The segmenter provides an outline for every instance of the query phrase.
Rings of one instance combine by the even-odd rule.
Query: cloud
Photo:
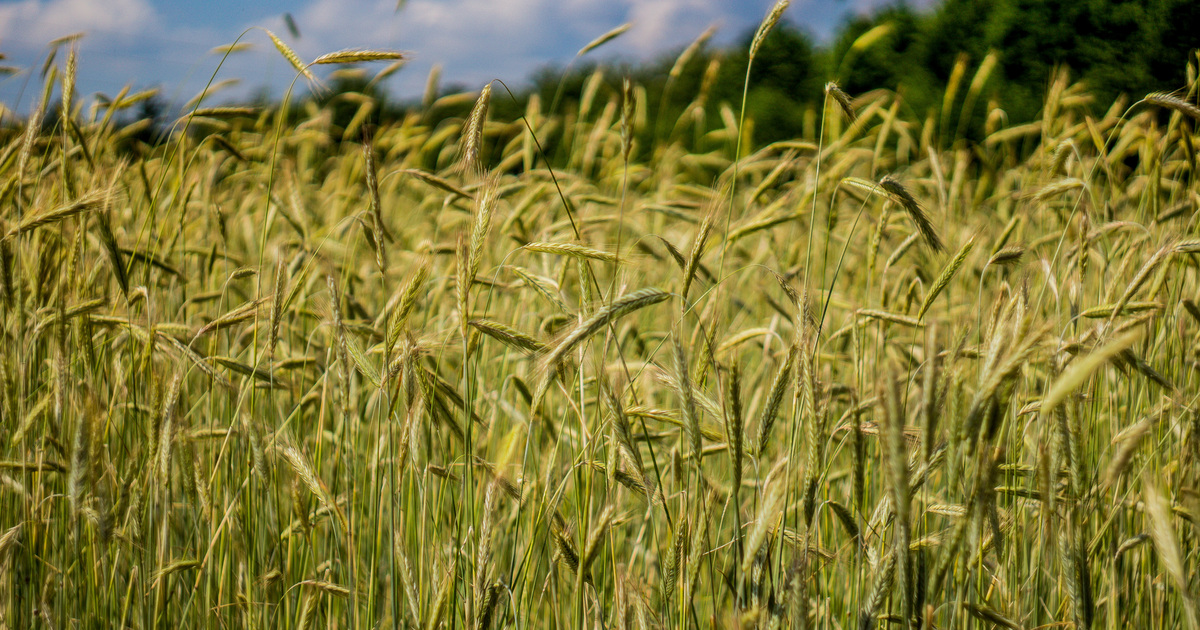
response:
[[[517,84],[538,66],[568,56],[594,36],[620,23],[622,15],[609,9],[609,2],[588,0],[410,0],[401,12],[395,11],[395,0],[312,0],[293,13],[301,34],[299,39],[286,38],[303,59],[311,59],[323,53],[348,48],[400,49],[413,55],[409,66],[392,80],[391,88],[410,96],[419,95],[432,65],[441,64],[447,82],[477,87],[494,78]],[[255,22],[284,36],[285,32],[281,16],[272,15]]]
[[[27,47],[42,46],[54,39],[79,32],[86,32],[89,39],[104,39],[126,37],[138,37],[152,31],[158,24],[157,14],[147,0],[107,0],[101,3],[90,0],[26,0],[0,6],[0,40],[7,46]]]
[[[566,63],[586,42],[625,22],[633,22],[632,30],[593,55],[645,58],[687,44],[715,21],[733,29],[744,29],[748,12],[755,21],[768,9],[772,0],[754,0],[738,7],[722,0],[450,0],[410,0],[401,12],[395,12],[395,0],[313,0],[294,13],[302,38],[291,42],[304,59],[341,48],[388,48],[412,52],[413,60],[392,86],[408,94],[419,93],[430,68],[439,63],[448,81],[476,87],[493,78],[520,83],[535,69],[549,63]],[[260,24],[281,32],[284,27],[279,16],[269,16]],[[745,8],[749,5],[761,5],[761,11]]]
[[[851,2],[853,13],[864,16],[889,6],[893,6],[897,4],[896,0],[854,0]],[[903,3],[916,10],[921,11],[928,9],[936,5],[939,0],[908,0]]]
[[[632,0],[629,9],[629,20],[635,24],[629,34],[632,47],[643,56],[687,44],[713,23],[726,23],[737,20],[738,15],[730,10],[725,3],[712,0]]]
[[[634,26],[619,39],[588,55],[590,59],[646,59],[686,45],[714,22],[720,26],[717,43],[728,43],[757,25],[775,0],[444,0],[411,0],[397,13],[395,0],[301,0],[291,8],[302,37],[291,38],[278,10],[254,3],[241,4],[235,20],[218,17],[220,10],[228,12],[234,0],[195,4],[196,17],[186,18],[166,4],[177,0],[22,0],[0,4],[0,47],[17,63],[37,68],[49,40],[79,31],[89,33],[81,42],[79,90],[113,93],[128,83],[138,87],[162,85],[168,98],[181,103],[201,90],[222,60],[208,54],[210,48],[229,43],[247,27],[266,27],[285,39],[304,60],[349,47],[408,51],[413,58],[407,67],[388,80],[387,89],[403,99],[420,96],[431,68],[440,63],[444,83],[476,89],[496,77],[516,87],[542,66],[567,63],[589,40],[627,21]],[[252,50],[225,59],[215,79],[241,78],[241,86],[215,97],[218,101],[245,97],[266,85],[274,95],[281,95],[296,74],[261,32],[249,32],[242,40],[254,44]],[[823,0],[794,0],[789,13],[798,24],[812,26],[844,11],[883,0],[849,0],[834,7]],[[0,81],[0,99],[8,99],[20,89],[12,79]]]

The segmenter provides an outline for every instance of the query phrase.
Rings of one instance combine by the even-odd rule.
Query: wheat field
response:
[[[1200,422],[1196,384],[1200,342],[1197,57],[1181,90],[1100,105],[1064,71],[1050,83],[1039,119],[1009,126],[1001,102],[984,99],[987,65],[963,67],[940,112],[915,115],[894,90],[848,95],[832,83],[813,113],[814,136],[761,146],[735,104],[709,103],[704,86],[684,111],[651,116],[646,90],[600,68],[571,103],[556,110],[535,96],[520,120],[492,120],[488,104],[507,95],[499,84],[442,99],[474,104],[468,115],[432,124],[427,110],[372,129],[373,98],[348,92],[334,99],[358,112],[344,125],[308,96],[272,108],[217,107],[197,98],[161,145],[135,141],[150,122],[126,117],[148,93],[125,93],[87,107],[74,99],[75,53],[47,74],[41,108],[0,137],[0,628],[1121,628],[1196,628],[1200,523]],[[387,51],[344,51],[317,58],[317,65],[397,60]],[[304,81],[318,79],[281,39],[269,36]],[[983,122],[980,140],[950,135],[975,116]]]

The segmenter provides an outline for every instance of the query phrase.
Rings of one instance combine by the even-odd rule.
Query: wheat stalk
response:
[[[756,56],[763,42],[768,34],[779,22],[784,12],[790,4],[790,0],[777,0],[760,24],[751,42],[749,53],[749,59],[752,61]]]
[[[292,66],[299,74],[303,76],[313,85],[320,85],[319,80],[312,74],[307,65],[303,63],[297,54],[290,47],[271,31],[264,29],[264,30],[276,48],[280,53]]]
[[[1177,96],[1168,93],[1160,92],[1155,92],[1149,94],[1142,99],[1142,102],[1173,110],[1190,117],[1200,122],[1200,108],[1193,104]]]
[[[483,141],[483,133],[491,98],[492,85],[488,83],[481,91],[468,117],[463,134],[462,157],[461,165],[464,172],[469,172],[478,174],[483,172],[484,167],[479,159]]]
[[[841,88],[836,82],[828,82],[825,86],[825,94],[834,100],[848,120],[853,123],[857,120],[857,115],[852,104],[850,97]]]
[[[28,233],[38,228],[59,223],[73,217],[98,210],[110,204],[112,200],[112,192],[107,190],[97,190],[85,194],[73,202],[59,206],[50,210],[24,217],[14,226],[7,231],[0,240],[7,241]]]
[[[576,58],[581,57],[591,51],[609,42],[618,37],[630,29],[634,25],[631,23],[624,23],[608,31],[592,40],[580,49],[576,54]]]
[[[530,251],[567,256],[579,259],[594,260],[602,262],[615,263],[619,260],[616,254],[595,249],[580,245],[569,243],[532,242],[524,245],[523,249]]]
[[[626,295],[599,309],[594,315],[577,326],[562,339],[546,356],[544,360],[545,365],[552,366],[556,365],[568,354],[579,345],[611,323],[633,312],[669,299],[672,294],[653,288],[645,288]]]
[[[916,317],[917,321],[921,321],[938,296],[949,284],[959,270],[974,247],[974,239],[972,238],[965,243],[947,266],[941,272],[921,304]]]
[[[368,62],[404,60],[406,58],[405,54],[397,51],[375,50],[352,50],[347,49],[321,55],[314,59],[311,65],[337,64],[344,64]]]

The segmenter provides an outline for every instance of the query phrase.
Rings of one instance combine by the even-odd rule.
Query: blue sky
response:
[[[420,97],[432,65],[442,64],[442,83],[478,88],[493,77],[520,84],[534,69],[550,63],[565,64],[591,39],[627,21],[634,26],[619,39],[595,52],[603,57],[616,55],[624,59],[646,59],[683,46],[715,22],[719,27],[717,42],[727,42],[758,24],[775,0],[408,0],[398,12],[395,0],[212,0],[201,2],[170,0],[0,0],[0,52],[8,57],[0,63],[27,69],[26,73],[0,78],[0,104],[24,112],[39,90],[38,73],[52,39],[83,31],[87,34],[79,41],[78,92],[85,98],[98,92],[114,96],[127,83],[136,89],[157,86],[170,101],[181,104],[199,92],[217,68],[220,57],[209,52],[215,47],[232,42],[248,28],[259,26],[275,31],[307,61],[327,52],[350,48],[394,49],[412,53],[409,65],[388,79],[387,90],[398,97]],[[280,94],[295,75],[262,31],[251,30],[242,37],[253,49],[229,57],[216,79],[238,78],[241,82],[216,97],[217,102],[243,96],[265,86]],[[867,12],[889,0],[793,0],[785,16],[823,41],[851,14]],[[293,15],[301,37],[290,36],[282,18],[285,13]]]

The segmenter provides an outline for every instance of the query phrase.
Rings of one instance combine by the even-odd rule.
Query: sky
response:
[[[432,66],[441,64],[442,85],[477,89],[493,78],[521,86],[538,67],[568,64],[580,48],[602,33],[629,21],[633,26],[618,39],[589,54],[599,59],[648,60],[682,48],[712,24],[718,25],[716,43],[728,43],[758,25],[775,0],[407,0],[398,10],[396,0],[0,0],[0,64],[20,68],[24,71],[0,78],[0,103],[10,110],[27,111],[41,91],[40,72],[52,40],[79,32],[77,93],[85,100],[98,93],[114,96],[127,84],[136,90],[157,86],[168,101],[179,106],[200,92],[209,80],[239,79],[238,83],[213,96],[213,103],[233,101],[267,87],[275,96],[284,92],[296,73],[274,48],[263,29],[274,31],[307,62],[324,53],[347,49],[386,49],[407,52],[411,61],[385,83],[389,94],[401,98],[420,98]],[[849,16],[866,13],[892,0],[793,0],[784,17],[824,42]],[[252,47],[225,59],[211,50],[239,39]],[[300,37],[290,34],[283,15],[292,15]],[[65,64],[65,50],[55,63]]]

